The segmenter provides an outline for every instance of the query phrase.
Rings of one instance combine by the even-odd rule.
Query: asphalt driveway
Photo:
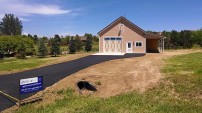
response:
[[[19,79],[22,78],[27,78],[42,75],[44,78],[44,88],[45,88],[52,85],[62,79],[76,72],[93,65],[107,61],[117,59],[127,58],[134,57],[140,57],[146,55],[144,54],[126,54],[122,56],[95,56],[93,55],[85,57],[75,60],[57,64],[35,69],[17,73],[5,75],[0,76],[0,91],[2,91],[14,97],[19,98]],[[10,107],[14,105],[14,103],[6,98],[4,96],[0,95],[0,112],[5,109]],[[23,97],[21,98],[23,99],[28,97],[32,95],[28,95]]]

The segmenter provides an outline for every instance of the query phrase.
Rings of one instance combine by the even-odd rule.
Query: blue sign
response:
[[[39,76],[37,77],[22,79],[20,79],[20,94],[25,94],[34,92],[38,91],[43,90],[43,76]]]

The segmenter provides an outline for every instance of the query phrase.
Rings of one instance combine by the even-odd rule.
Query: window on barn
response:
[[[135,47],[142,47],[142,42],[139,41],[135,43]]]

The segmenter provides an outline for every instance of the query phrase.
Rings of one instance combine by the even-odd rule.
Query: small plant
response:
[[[57,94],[60,95],[64,94],[64,90],[60,90],[56,91]]]
[[[95,84],[98,85],[102,85],[100,81],[96,81]]]
[[[201,49],[201,46],[197,44],[194,44],[192,48],[193,49]]]

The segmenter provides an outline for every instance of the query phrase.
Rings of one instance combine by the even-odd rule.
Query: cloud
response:
[[[28,35],[30,33],[25,32],[21,33],[24,35]]]
[[[31,21],[31,19],[23,18],[25,17],[20,17],[19,19],[24,22],[27,21],[25,22]]]
[[[73,30],[72,32],[68,32],[60,33],[57,35],[64,36],[69,36],[67,35],[73,36],[80,35],[78,36],[83,36],[85,34],[83,33],[75,33]]]
[[[29,0],[30,1],[26,0],[27,1],[23,0],[0,0],[0,18],[2,18],[2,15],[10,13],[17,15],[15,16],[19,16],[23,19],[22,20],[26,21],[30,21],[31,20],[27,19],[21,17],[27,16],[34,15],[32,14],[39,15],[52,15],[65,14],[73,12],[70,10],[60,8],[62,7],[58,5],[43,4],[39,3],[33,3]]]

